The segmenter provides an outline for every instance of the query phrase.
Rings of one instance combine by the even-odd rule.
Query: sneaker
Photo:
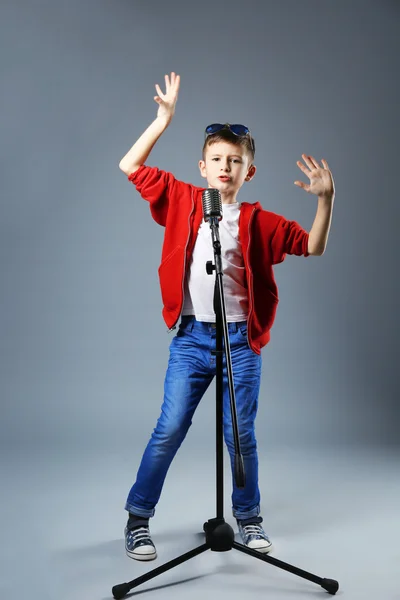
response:
[[[157,556],[156,549],[150,535],[149,527],[142,526],[134,529],[129,529],[126,526],[124,531],[125,539],[125,549],[128,557],[138,560],[154,560]]]
[[[242,525],[240,521],[238,521],[238,528],[244,545],[251,549],[257,550],[262,553],[269,553],[272,549],[272,544],[270,540],[263,529],[261,525],[257,523]]]

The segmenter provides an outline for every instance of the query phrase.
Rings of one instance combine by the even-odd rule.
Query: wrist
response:
[[[157,121],[162,124],[165,128],[168,127],[172,120],[172,116],[169,117],[165,116],[157,116],[156,121]]]
[[[334,193],[327,193],[329,194],[320,195],[318,196],[318,200],[322,202],[326,205],[327,204],[333,204],[335,195]]]

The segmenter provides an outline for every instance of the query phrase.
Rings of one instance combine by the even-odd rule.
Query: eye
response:
[[[239,159],[230,159],[234,162],[242,163],[240,162],[243,162]],[[218,161],[219,159],[219,157],[216,157],[212,158],[212,161]]]

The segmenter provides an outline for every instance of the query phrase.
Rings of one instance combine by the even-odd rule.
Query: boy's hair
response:
[[[202,157],[205,162],[205,155],[207,148],[213,144],[221,141],[225,141],[245,148],[250,158],[250,163],[254,162],[255,150],[255,145],[254,138],[247,135],[242,137],[236,135],[228,129],[223,129],[215,133],[210,135],[205,139],[202,151]]]

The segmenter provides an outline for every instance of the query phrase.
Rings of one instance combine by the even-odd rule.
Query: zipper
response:
[[[184,251],[184,262],[182,282],[182,304],[180,313],[175,323],[172,327],[167,329],[168,333],[176,329],[176,324],[179,320],[183,311],[184,299],[184,285],[186,270],[186,255],[187,247],[189,242],[191,230],[190,229],[190,221],[193,211],[194,207],[193,192],[193,188],[191,191],[192,206],[191,211],[189,215],[188,222],[188,227],[189,231]]]
[[[252,310],[252,293],[253,275],[251,270],[249,257],[250,243],[250,231],[252,219],[256,211],[255,207],[250,215],[248,227],[249,241],[247,251],[247,260],[249,271],[251,275],[251,280],[249,283],[249,289],[250,311],[248,315],[247,326],[247,339],[249,347],[251,348],[250,344],[249,335],[249,326],[250,318]]]

